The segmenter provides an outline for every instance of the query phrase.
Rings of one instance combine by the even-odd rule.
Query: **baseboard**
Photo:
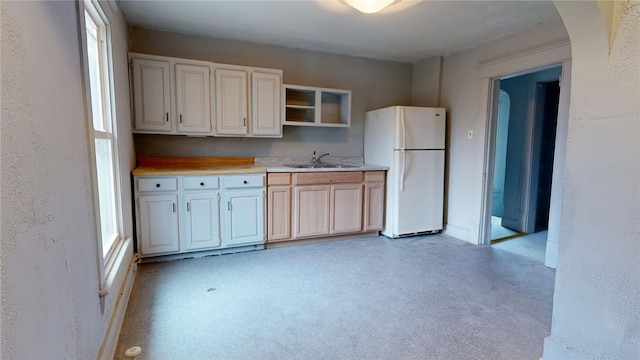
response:
[[[446,226],[443,232],[443,234],[457,239],[469,242],[469,230],[460,228],[450,224],[446,224]]]
[[[292,240],[273,242],[267,242],[266,247],[268,249],[274,248],[308,244],[327,242],[343,240],[352,240],[360,238],[375,237],[380,235],[377,231],[371,231],[373,232],[360,233],[348,235],[332,236],[328,237],[312,238]]]
[[[545,266],[555,269],[557,268],[558,245],[558,243],[554,241],[547,241],[546,243],[545,260]]]
[[[544,348],[542,360],[586,360],[586,358],[579,355],[579,354],[564,346],[563,346],[554,340],[550,336],[545,338],[544,343]]]
[[[139,259],[139,263],[169,262],[171,261],[198,258],[228,254],[260,250],[265,250],[265,244],[254,244],[252,245],[238,246],[219,249],[205,250],[186,252],[175,254],[164,255],[143,257]]]
[[[101,349],[98,359],[110,360],[114,358],[121,328],[133,285],[135,279],[135,275],[137,264],[135,261],[135,255],[130,260],[124,280],[116,301],[115,308],[108,327]]]

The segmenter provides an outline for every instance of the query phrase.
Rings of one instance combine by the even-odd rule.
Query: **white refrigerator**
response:
[[[385,224],[382,234],[391,238],[437,232],[443,230],[444,173],[445,150],[446,113],[444,108],[436,108],[394,106],[366,112],[364,125],[364,157],[365,163],[390,167],[387,176]]]

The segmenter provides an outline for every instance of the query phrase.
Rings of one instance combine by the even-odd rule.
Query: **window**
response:
[[[115,131],[115,110],[112,82],[109,25],[99,6],[89,1],[84,1],[84,16],[86,43],[86,62],[88,78],[87,100],[91,122],[90,138],[93,144],[92,151],[96,186],[97,216],[99,228],[98,236],[101,242],[101,246],[104,263],[108,263],[116,245],[121,238],[121,230],[119,192],[117,151]]]

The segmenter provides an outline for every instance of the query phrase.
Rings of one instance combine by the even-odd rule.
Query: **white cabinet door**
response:
[[[180,250],[179,241],[177,206],[177,194],[168,194],[166,195],[143,195],[139,197],[139,239],[139,252],[144,256],[159,254],[157,255],[177,252]]]
[[[264,218],[264,191],[261,189],[226,191],[224,195],[223,212],[225,213],[224,217],[223,246],[231,246],[264,243],[265,239]]]
[[[134,125],[134,131],[168,133],[172,131],[171,111],[170,102],[171,85],[170,80],[170,66],[168,61],[163,61],[139,59],[133,59],[132,64],[132,77],[134,96],[134,106],[135,110]]]
[[[362,183],[356,184],[348,184],[332,185],[331,188],[330,233],[334,234],[360,232],[362,229]]]
[[[251,119],[252,123],[252,136],[282,136],[281,113],[281,84],[282,82],[280,74],[271,74],[267,73],[253,72],[251,75],[252,101],[252,115]]]
[[[210,85],[209,78],[210,68],[205,66],[177,64],[175,68],[176,70],[176,102],[178,123],[177,127],[179,133],[187,133],[206,134],[211,132],[210,93]]]
[[[216,92],[215,96],[216,102],[216,108],[215,135],[247,135],[247,99],[248,95],[247,90],[247,72],[239,70],[216,69],[215,74],[215,84]]]
[[[208,192],[204,193],[189,193],[184,195],[185,211],[184,222],[184,250],[188,251],[219,247],[221,243],[221,237],[219,223],[219,210],[220,196],[218,192]]]
[[[326,185],[313,185],[311,186],[296,186],[294,189],[294,205],[293,226],[295,238],[325,235],[329,235],[330,199],[330,186]]]

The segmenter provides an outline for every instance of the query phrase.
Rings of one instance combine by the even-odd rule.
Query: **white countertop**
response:
[[[314,172],[338,172],[361,171],[387,171],[388,167],[361,163],[363,158],[340,158],[334,157],[321,162],[317,165],[312,165],[308,159],[300,158],[256,158],[255,164],[232,164],[216,163],[180,162],[179,159],[174,163],[159,165],[146,165],[140,166],[133,170],[132,174],[136,176],[147,175],[157,176],[180,175],[205,175],[228,174],[254,173],[269,172],[273,173]]]
[[[323,167],[320,165],[317,167],[292,167],[284,165],[275,165],[266,167],[267,172],[333,172],[356,171],[383,171],[388,170],[388,167],[383,166],[364,164],[359,165],[347,165],[344,167]]]

